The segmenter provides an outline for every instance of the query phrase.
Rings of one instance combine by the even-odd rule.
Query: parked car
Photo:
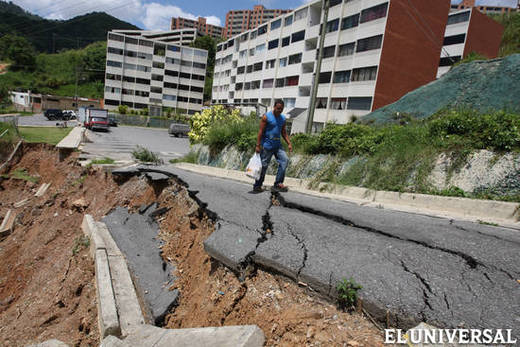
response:
[[[89,129],[94,130],[100,130],[109,131],[108,119],[105,117],[98,115],[90,118]]]
[[[63,112],[62,110],[63,118],[64,120],[68,120],[77,119],[77,116],[75,111],[71,110],[64,110]]]
[[[188,124],[176,123],[171,123],[169,127],[168,133],[172,136],[178,137],[181,136],[187,136],[189,131],[190,131],[190,128]]]
[[[58,109],[48,109],[44,111],[44,116],[49,120],[59,120],[63,119],[63,111]]]
[[[113,127],[117,127],[118,126],[118,122],[115,116],[116,115],[110,114],[108,116],[108,125]]]

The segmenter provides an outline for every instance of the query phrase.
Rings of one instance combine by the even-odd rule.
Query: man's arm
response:
[[[286,131],[286,124],[284,124],[282,128],[282,136],[288,145],[289,152],[292,152],[292,145],[290,141],[290,139]]]
[[[264,114],[261,120],[259,129],[255,151],[256,153],[260,153],[261,149],[261,143],[263,135],[264,132],[267,124],[267,118],[265,114]]]

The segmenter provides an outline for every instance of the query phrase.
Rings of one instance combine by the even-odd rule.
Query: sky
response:
[[[234,9],[252,9],[254,5],[261,4],[268,8],[296,8],[311,0],[188,0],[169,1],[159,0],[12,0],[13,3],[32,13],[48,19],[68,19],[94,11],[105,12],[120,19],[131,23],[143,29],[152,30],[168,30],[171,17],[182,17],[194,19],[198,17],[206,17],[209,24],[224,26],[227,11]]]

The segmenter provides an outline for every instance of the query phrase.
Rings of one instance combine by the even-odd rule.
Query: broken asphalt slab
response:
[[[179,178],[217,222],[216,231],[205,241],[205,249],[210,255],[233,268],[241,268],[249,263],[260,267],[273,269],[297,281],[305,282],[312,288],[334,299],[338,282],[351,277],[364,288],[360,291],[365,309],[378,319],[396,327],[409,328],[422,321],[441,327],[456,327],[513,329],[515,336],[520,336],[520,285],[517,281],[520,277],[520,233],[514,230],[403,212],[392,211],[288,192],[278,197],[281,206],[273,205],[271,193],[249,194],[251,187],[245,184],[197,174],[172,167],[161,167],[159,171]]]
[[[159,325],[163,324],[164,317],[172,307],[176,305],[179,293],[176,289],[170,292],[169,288],[173,285],[175,279],[173,275],[174,268],[168,263],[163,261],[160,252],[161,241],[158,237],[159,226],[149,216],[156,210],[152,205],[144,214],[134,213],[129,213],[126,208],[118,207],[106,216],[103,220],[120,250],[126,257],[128,266],[136,282],[136,287],[145,304],[147,311],[147,315],[155,324]]]

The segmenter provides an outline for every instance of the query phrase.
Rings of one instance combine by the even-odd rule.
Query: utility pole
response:
[[[320,35],[318,58],[315,71],[313,78],[312,90],[311,94],[310,105],[308,111],[308,115],[306,125],[306,133],[311,135],[314,116],[315,107],[318,89],[319,83],[319,78],[321,70],[321,66],[323,55],[323,51],[326,32],[326,27],[328,19],[329,4],[329,0],[322,0],[323,19],[322,19]]]

